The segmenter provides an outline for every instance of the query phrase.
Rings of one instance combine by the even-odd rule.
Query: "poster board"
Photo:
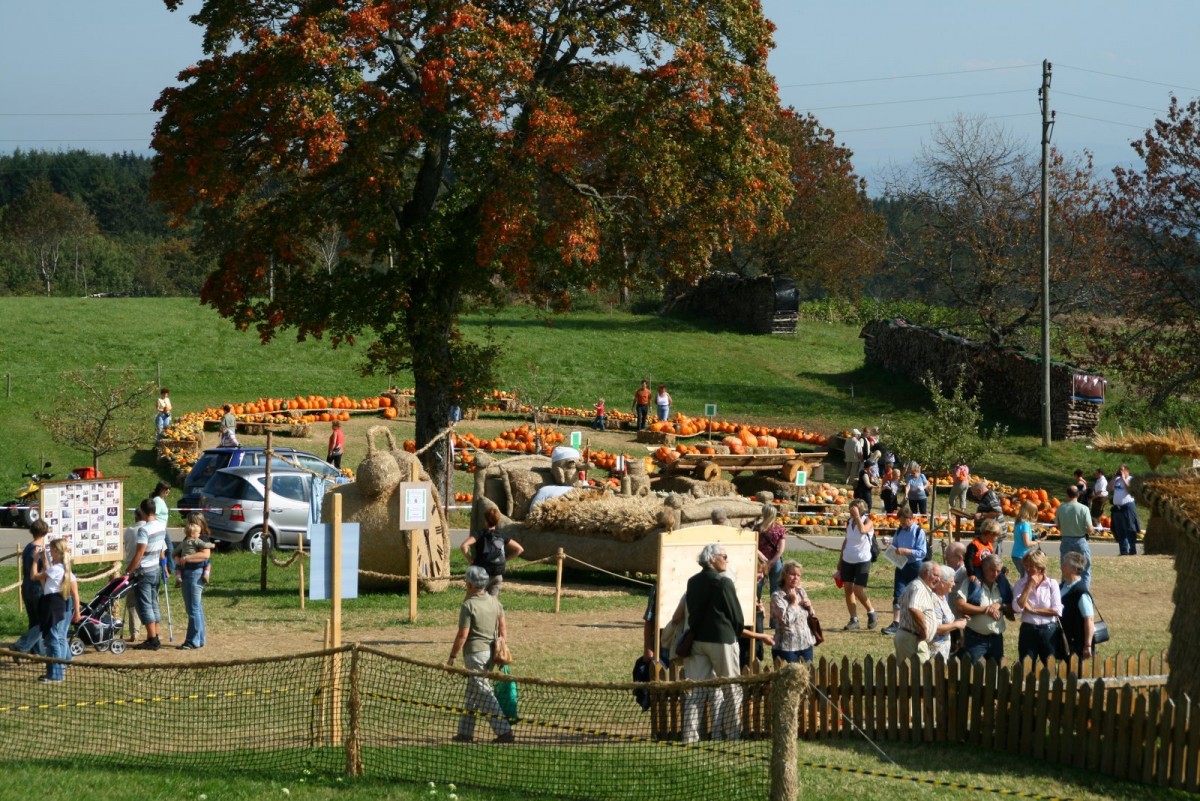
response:
[[[332,569],[333,525],[309,522],[308,535],[311,546],[309,565],[309,601],[331,600],[333,583]],[[358,581],[360,538],[360,523],[342,523],[341,562],[341,596],[343,600],[358,598]]]
[[[656,596],[656,617],[659,629],[666,625],[686,591],[687,581],[702,569],[697,560],[704,547],[712,542],[724,546],[729,556],[728,566],[734,573],[737,596],[741,605],[744,621],[752,625],[755,618],[755,586],[757,567],[757,533],[751,530],[717,525],[703,525],[683,528],[660,535],[658,580]]]
[[[423,530],[431,528],[430,513],[433,497],[432,493],[433,485],[427,481],[419,482],[401,481],[398,494],[400,506],[399,525],[400,530]]]
[[[40,490],[40,513],[49,527],[48,540],[63,538],[67,540],[73,562],[77,564],[120,561],[124,561],[122,521],[123,497],[123,478],[101,478],[95,479],[44,483]]]

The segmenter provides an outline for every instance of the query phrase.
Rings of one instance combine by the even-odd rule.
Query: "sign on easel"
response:
[[[430,509],[432,502],[432,482],[400,482],[400,530],[421,530],[430,528]]]
[[[732,572],[735,586],[744,621],[752,625],[755,618],[755,585],[757,573],[757,533],[752,530],[715,525],[685,527],[661,535],[659,549],[658,579],[655,614],[659,629],[667,624],[687,589],[687,581],[702,569],[697,559],[705,546],[714,543],[722,545],[728,555],[727,572]]]

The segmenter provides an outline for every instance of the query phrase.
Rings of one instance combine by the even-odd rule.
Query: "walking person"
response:
[[[161,620],[158,597],[162,574],[160,560],[166,547],[166,524],[156,518],[154,502],[150,499],[142,500],[140,509],[146,521],[136,530],[136,548],[127,565],[125,575],[133,581],[138,614],[146,629],[146,641],[132,647],[139,649],[160,650],[159,627]]]
[[[846,473],[844,483],[849,484],[855,481],[861,469],[865,454],[862,448],[861,432],[857,429],[853,429],[850,436],[846,438],[843,450]]]
[[[873,526],[866,512],[865,502],[855,498],[849,506],[850,518],[847,522],[838,570],[850,619],[843,630],[852,631],[861,629],[857,613],[856,598],[868,612],[868,629],[874,629],[878,623],[876,613],[866,593],[872,560],[871,543],[874,536]]]
[[[927,501],[929,485],[929,480],[922,472],[920,464],[914,461],[909,464],[907,473],[904,480],[904,484],[906,488],[906,497],[911,511],[914,515],[927,516]]]
[[[1120,556],[1136,555],[1137,540],[1140,530],[1140,522],[1137,515],[1135,500],[1131,492],[1132,477],[1126,465],[1122,464],[1112,481],[1112,533],[1119,546]]]
[[[672,400],[664,384],[659,384],[655,400],[657,411],[658,420],[664,422],[669,419]]]
[[[641,431],[646,427],[652,393],[647,380],[642,380],[640,387],[635,391],[633,404],[636,420],[636,430]]]
[[[204,613],[201,597],[206,583],[205,573],[209,565],[214,544],[200,539],[202,528],[197,522],[187,522],[184,531],[184,538],[176,549],[174,555],[178,571],[182,579],[183,599],[188,618],[187,632],[184,643],[179,646],[179,650],[192,650],[202,648],[206,643],[206,630]]]
[[[12,645],[12,650],[35,655],[45,655],[45,645],[43,641],[39,615],[39,606],[42,593],[42,582],[36,578],[37,567],[45,548],[45,539],[49,529],[47,524],[42,518],[33,522],[28,528],[32,539],[22,549],[20,566],[21,584],[20,592],[27,616],[29,629]]]
[[[507,629],[503,608],[497,598],[486,592],[490,577],[482,567],[471,565],[466,572],[466,596],[460,608],[457,633],[448,656],[447,665],[452,666],[461,652],[465,669],[481,673],[492,669],[493,644],[507,639]],[[453,738],[455,742],[469,743],[474,741],[474,732],[477,716],[486,719],[495,734],[494,743],[510,744],[515,741],[513,730],[493,692],[490,682],[485,676],[474,674],[467,677],[464,706],[467,711],[460,718],[457,734]]]
[[[164,387],[160,389],[160,396],[156,403],[156,413],[155,422],[157,435],[157,439],[161,440],[164,435],[164,430],[171,425],[172,415],[172,405],[168,388]]]
[[[893,615],[891,624],[881,630],[882,635],[893,636],[900,626],[902,610],[900,600],[911,583],[919,578],[921,566],[928,556],[928,542],[925,530],[915,521],[912,511],[907,508],[902,508],[897,511],[898,527],[891,540],[890,546],[895,549],[896,553],[905,557],[905,564],[895,569],[893,585]]]
[[[606,412],[605,399],[601,396],[597,403],[593,405],[594,413],[594,417],[592,427],[597,430],[602,431],[606,431]]]
[[[341,471],[341,466],[345,443],[345,437],[340,421],[333,421],[331,424],[331,433],[328,440],[326,461]]]
[[[782,558],[786,549],[787,530],[777,522],[777,510],[772,503],[764,503],[761,508],[761,514],[755,526],[758,535],[757,558],[760,577],[757,588],[757,595],[761,600],[764,585],[768,585],[771,596],[779,589],[784,566]]]
[[[66,540],[60,538],[50,543],[41,553],[35,578],[42,584],[42,593],[39,603],[39,620],[43,640],[46,646],[46,656],[58,660],[69,661],[71,657],[66,635],[70,622],[80,621],[77,583],[72,571]],[[60,682],[64,680],[66,665],[62,662],[47,663],[45,674],[37,680],[43,682]]]
[[[484,513],[485,530],[469,535],[460,547],[461,552],[475,566],[481,567],[490,576],[486,589],[490,595],[498,597],[503,581],[507,559],[519,557],[524,550],[520,543],[508,536],[497,532],[501,514],[496,506],[488,506]]]
[[[237,417],[233,410],[232,404],[223,404],[223,414],[220,425],[220,447],[241,447],[236,435]]]
[[[1092,531],[1090,510],[1078,500],[1077,486],[1071,485],[1066,490],[1067,501],[1059,506],[1055,515],[1055,523],[1060,533],[1060,561],[1068,552],[1079,552],[1086,560],[1080,576],[1085,588],[1090,587],[1091,571],[1091,556],[1089,537]]]
[[[722,545],[714,543],[704,547],[697,560],[702,569],[688,580],[686,593],[688,624],[694,635],[691,651],[684,661],[684,676],[692,680],[732,677],[739,675],[739,660],[738,637],[745,627],[742,610],[733,582],[723,577],[728,565],[728,554]],[[682,738],[684,744],[697,742],[700,737],[700,713],[706,702],[712,698],[712,740],[738,740],[741,732],[741,687],[734,682],[715,687],[696,688],[685,693]]]
[[[874,491],[882,483],[879,476],[878,461],[881,454],[877,451],[872,451],[867,460],[863,462],[859,470],[853,493],[853,497],[863,500],[866,504],[868,515],[872,510]]]
[[[1097,468],[1095,473],[1089,507],[1094,528],[1098,531],[1102,529],[1101,518],[1104,513],[1104,507],[1109,495],[1109,484],[1108,479],[1103,469]]]

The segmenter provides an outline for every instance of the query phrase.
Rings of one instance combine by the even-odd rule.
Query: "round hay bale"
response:
[[[693,477],[701,481],[709,482],[719,480],[723,472],[720,466],[714,462],[709,460],[705,460],[698,463],[693,472]]]

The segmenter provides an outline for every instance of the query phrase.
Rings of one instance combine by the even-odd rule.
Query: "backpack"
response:
[[[505,551],[505,540],[493,530],[487,530],[480,534],[476,546],[476,556],[475,564],[488,570],[489,574],[493,576],[502,574],[506,560]]]

